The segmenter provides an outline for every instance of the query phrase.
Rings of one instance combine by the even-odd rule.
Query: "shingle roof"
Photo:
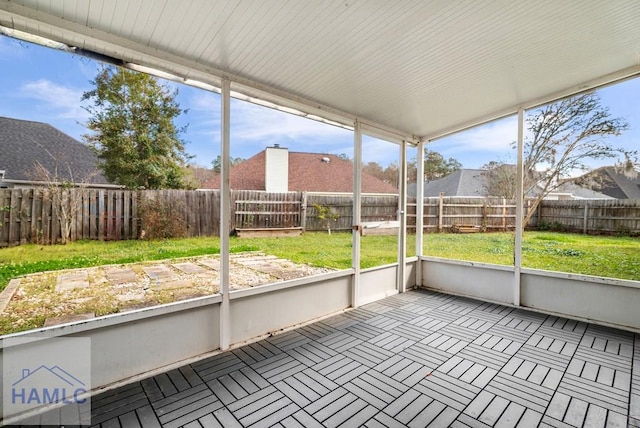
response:
[[[103,175],[97,172],[97,158],[89,147],[45,123],[0,117],[0,170],[5,170],[5,179],[10,180],[43,181],[34,171],[38,161],[54,176],[57,167],[57,181],[83,182],[97,184],[107,184],[108,182]]]
[[[485,170],[479,169],[460,169],[440,179],[429,181],[424,183],[424,197],[437,197],[442,192],[446,196],[486,196],[486,181]],[[408,196],[416,197],[416,185],[413,183],[408,186]]]
[[[351,162],[331,154],[325,154],[298,152],[289,152],[288,162],[289,166],[288,187],[289,191],[344,192],[353,192],[353,166]],[[265,190],[265,152],[264,150],[230,169],[230,188],[240,190]],[[362,193],[397,193],[398,191],[395,187],[369,174],[362,173]],[[219,174],[205,183],[204,188],[218,189],[220,185],[220,179]],[[328,158],[329,162],[323,161],[323,158]]]
[[[601,189],[598,189],[600,192],[618,199],[640,199],[640,175],[633,178],[627,176],[613,167],[601,167],[586,175],[596,174],[601,176],[604,175],[604,181]]]

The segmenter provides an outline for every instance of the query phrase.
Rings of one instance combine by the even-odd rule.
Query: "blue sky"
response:
[[[101,65],[95,61],[0,36],[0,86],[2,90],[0,116],[45,122],[81,141],[86,129],[82,125],[89,117],[81,104],[82,93],[92,88],[91,82]],[[237,100],[232,100],[231,156],[246,158],[276,143],[293,151],[312,152],[353,155],[353,135],[350,131]],[[220,151],[220,100],[219,95],[168,81],[167,85],[179,88],[178,103],[190,111],[179,119],[179,126],[188,125],[187,131],[183,136],[188,154],[195,156],[194,163],[208,167]],[[510,117],[433,142],[429,147],[448,157],[455,157],[467,168],[478,168],[491,160],[506,160],[513,159],[510,143],[516,139],[517,126],[515,117]],[[604,105],[608,106],[612,114],[626,118],[632,127],[623,135],[611,141],[613,145],[630,149],[638,148],[640,139],[640,78],[599,90]],[[366,137],[363,144],[364,163],[374,161],[384,165],[398,160],[397,145]],[[410,158],[415,156],[415,151],[411,151]]]

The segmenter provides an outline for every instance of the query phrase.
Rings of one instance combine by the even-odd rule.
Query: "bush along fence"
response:
[[[148,238],[217,236],[219,232],[220,191],[150,190],[144,191],[77,189],[0,189],[0,247],[30,243],[53,244],[84,239],[97,240],[122,240]],[[270,193],[258,191],[231,191],[231,228],[299,228],[310,231],[349,231],[352,227],[352,196],[347,194],[329,194],[304,192]],[[591,233],[640,234],[640,200],[578,200],[574,201],[543,201],[529,226],[545,229]],[[440,197],[425,199],[424,204],[424,232],[455,231],[464,227],[485,231],[514,229],[515,223],[515,201],[496,198],[462,198]],[[397,220],[397,195],[362,195],[361,222],[376,222]],[[415,232],[416,208],[415,198],[408,198],[407,223],[410,232]]]

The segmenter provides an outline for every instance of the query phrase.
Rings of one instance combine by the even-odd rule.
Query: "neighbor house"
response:
[[[15,187],[31,187],[53,182],[65,182],[89,184],[93,187],[111,187],[106,179],[100,172],[98,168],[98,159],[89,147],[46,123],[10,118],[0,117],[0,187],[8,188]]]
[[[625,173],[621,168],[610,166],[596,169],[584,175],[582,180],[586,185],[590,184],[598,189],[602,193],[616,199],[640,199],[640,177],[637,172],[629,173]]]
[[[460,169],[446,176],[435,180],[425,181],[424,186],[424,198],[437,197],[442,193],[446,197],[488,197],[489,181],[489,177],[488,170],[480,169]],[[567,182],[562,184],[556,189],[545,196],[544,199],[551,200],[598,199],[610,199],[612,196],[572,182]],[[407,188],[408,195],[411,197],[416,197],[416,183],[410,183]],[[539,192],[534,191],[528,192],[527,197],[535,197]],[[640,194],[640,187],[638,191]]]
[[[347,193],[353,192],[353,164],[349,161],[332,154],[327,154],[300,152],[289,152],[287,148],[276,146],[269,147],[246,160],[230,168],[230,185],[233,190],[258,190],[270,192],[307,191],[316,192]],[[398,190],[393,186],[369,174],[362,173],[362,193],[373,193],[397,194]],[[205,183],[204,188],[211,189],[220,189],[220,176],[217,175]]]

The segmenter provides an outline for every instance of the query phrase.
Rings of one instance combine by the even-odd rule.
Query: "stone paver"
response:
[[[184,273],[189,274],[200,274],[207,273],[208,270],[194,263],[190,262],[185,262],[181,263],[175,263],[170,265]]]
[[[639,354],[640,339],[633,333],[432,292],[413,291],[385,299],[339,315],[97,395],[92,401],[92,423],[97,427],[157,426],[172,427],[236,426],[371,427],[573,427],[638,426]]]
[[[47,327],[71,322],[87,320],[90,319],[95,318],[95,313],[85,313],[83,314],[77,314],[58,317],[47,318],[44,323],[44,327]]]
[[[90,284],[88,280],[88,272],[85,270],[77,270],[70,272],[59,275],[57,279],[56,291],[61,292],[72,290],[77,288],[81,288],[88,287]]]
[[[154,281],[163,282],[170,281],[178,279],[177,274],[167,266],[159,264],[155,265],[143,267],[143,270],[150,279]]]
[[[111,268],[105,270],[105,275],[108,281],[115,285],[130,283],[134,282],[138,280],[136,273],[129,267],[119,267],[117,268]]]

